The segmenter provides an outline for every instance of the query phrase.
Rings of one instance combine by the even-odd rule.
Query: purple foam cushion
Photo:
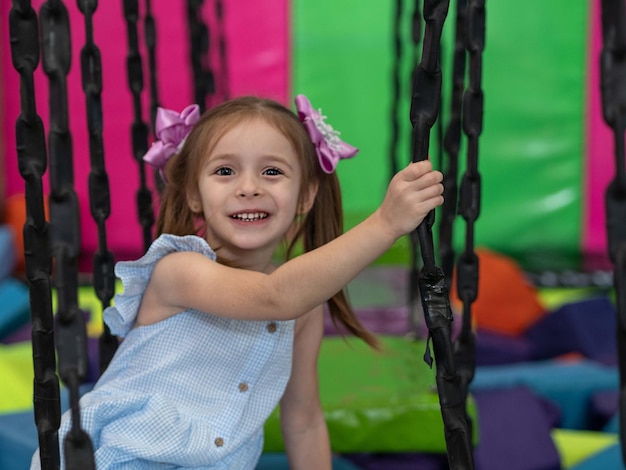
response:
[[[476,470],[526,470],[530,469],[553,470],[561,470],[560,458],[550,434],[554,418],[546,410],[545,404],[527,388],[523,387],[510,388],[488,391],[487,390],[473,393],[478,409],[479,433],[479,443],[474,452]]]
[[[448,461],[446,455],[440,454],[424,454],[410,453],[388,454],[369,454],[362,453],[358,454],[347,454],[342,457],[357,465],[360,469],[367,470],[413,470],[417,469],[422,470],[449,470]]]
[[[565,305],[553,312],[544,316],[527,330],[524,335],[533,346],[533,354],[535,359],[547,359],[574,352],[579,353],[588,358],[609,365],[617,365],[617,352],[615,328],[616,322],[616,311],[614,306],[607,297],[597,297]]]
[[[525,338],[501,334],[479,329],[476,333],[476,365],[480,366],[509,364],[529,361],[532,357],[532,344]]]
[[[604,428],[614,415],[618,412],[620,391],[616,390],[609,390],[605,391],[598,391],[591,396],[590,411],[590,429],[595,430],[600,430]]]

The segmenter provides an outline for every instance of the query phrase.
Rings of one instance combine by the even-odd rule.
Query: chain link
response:
[[[48,137],[51,187],[50,194],[50,237],[53,256],[55,260],[55,282],[57,289],[58,310],[55,320],[60,377],[69,389],[72,414],[71,428],[64,441],[64,452],[67,469],[93,469],[93,451],[90,439],[81,427],[79,401],[79,386],[86,378],[88,365],[85,320],[78,306],[78,258],[80,250],[80,233],[78,213],[78,201],[74,186],[72,143],[68,122],[67,77],[71,63],[71,49],[68,11],[61,0],[49,1],[41,6],[40,15],[41,36],[43,48],[43,67],[49,81],[49,95],[50,127]]]
[[[11,51],[13,65],[20,75],[21,112],[16,122],[16,134],[18,167],[25,184],[26,218],[23,230],[26,272],[29,284],[32,327],[32,338],[34,377],[33,392],[35,420],[38,432],[41,468],[45,470],[58,469],[60,464],[58,433],[61,413],[60,409],[59,382],[55,372],[56,368],[51,290],[51,256],[49,246],[48,224],[45,217],[42,179],[47,167],[47,161],[44,128],[36,107],[33,72],[38,66],[40,56],[38,22],[36,13],[29,0],[13,1],[9,17]]]
[[[199,105],[201,112],[205,111],[208,99],[213,97],[215,93],[215,76],[213,71],[209,64],[209,55],[210,37],[208,27],[202,18],[202,6],[205,0],[187,0],[187,13],[189,30],[190,50],[190,57],[192,69],[194,93],[195,102]]]
[[[136,194],[136,199],[139,221],[142,228],[144,251],[148,249],[152,240],[152,228],[155,223],[152,200],[152,195],[147,186],[146,168],[143,158],[148,149],[148,126],[143,119],[141,96],[144,87],[143,80],[142,59],[139,51],[138,30],[139,11],[138,0],[123,0],[124,14],[127,26],[128,51],[127,60],[127,67],[128,83],[133,99],[134,120],[131,127],[132,145],[133,156],[138,165],[140,180],[139,188]]]
[[[148,54],[148,67],[149,85],[150,107],[150,127],[153,138],[156,140],[156,120],[157,110],[159,106],[157,75],[156,48],[157,33],[156,28],[156,23],[152,11],[152,4],[151,0],[145,0],[144,34],[144,38]],[[164,187],[164,182],[158,170],[154,169],[153,174],[153,179],[158,192],[162,194]]]
[[[409,271],[408,290],[408,309],[409,313],[408,318],[409,321],[408,330],[412,336],[419,337],[422,335],[422,329],[424,313],[421,303],[421,299],[419,289],[419,272],[421,268],[420,243],[419,237],[417,231],[413,231],[409,236],[411,252],[411,267]],[[419,62],[419,47],[421,39],[422,29],[422,15],[419,1],[415,1],[413,10],[411,16],[411,50],[413,51],[412,60],[413,67],[411,78],[411,86],[414,82]],[[414,144],[411,140],[411,146]],[[399,163],[397,168],[399,171]]]
[[[401,76],[400,72],[403,54],[403,44],[401,32],[403,3],[403,0],[395,0],[395,5],[393,19],[393,48],[394,54],[392,68],[392,92],[390,113],[391,131],[389,146],[390,179],[399,171],[398,152],[398,146],[400,135],[399,107],[401,84]]]
[[[154,136],[157,109],[159,105],[157,77],[156,48],[156,23],[152,11],[152,4],[151,0],[145,0],[146,10],[144,21],[144,35],[148,56],[149,85],[150,103],[150,120],[152,132]]]
[[[470,0],[467,12],[467,48],[469,56],[469,83],[464,95],[463,110],[463,131],[468,136],[467,163],[460,189],[459,212],[464,219],[466,224],[465,247],[457,262],[457,295],[463,302],[462,327],[455,344],[455,357],[460,378],[462,395],[465,404],[469,391],[469,386],[474,377],[476,349],[475,336],[472,330],[472,316],[471,307],[478,294],[479,260],[474,250],[474,237],[475,223],[480,213],[480,175],[478,171],[478,140],[482,131],[483,117],[483,94],[481,86],[482,76],[482,57],[485,39],[485,0]],[[472,419],[468,416],[468,422]]]
[[[626,368],[626,192],[626,181],[624,137],[626,130],[626,8],[623,0],[601,0],[603,48],[601,53],[600,70],[603,114],[605,122],[612,128],[614,139],[615,174],[606,191],[605,198],[609,257],[614,264],[613,280],[616,294],[618,349],[618,359],[620,367],[620,396],[619,411],[623,422],[626,415],[626,406],[624,378],[624,372]],[[626,437],[624,427],[620,427],[620,438],[622,458],[626,462]]]
[[[420,245],[424,265],[419,273],[418,282],[426,324],[433,343],[436,361],[436,381],[441,407],[449,464],[451,470],[474,469],[470,433],[466,416],[465,403],[461,392],[460,379],[455,366],[451,338],[451,327],[452,315],[449,303],[448,288],[443,270],[435,264],[432,233],[432,226],[434,219],[434,210],[429,215],[416,230]],[[412,143],[413,161],[421,161],[428,158],[430,131],[436,120],[439,110],[441,87],[440,46],[442,29],[448,12],[449,0],[424,0],[423,13],[425,21],[425,28],[421,60],[414,73],[410,117],[413,128],[413,139]],[[425,357],[428,363],[432,362],[428,348]]]
[[[446,131],[443,144],[447,157],[448,164],[444,171],[444,203],[442,207],[439,229],[439,249],[442,266],[448,285],[451,285],[453,271],[455,260],[455,254],[453,246],[453,228],[457,213],[458,185],[458,159],[462,134],[461,130],[462,104],[465,87],[467,23],[467,0],[456,0],[455,43],[453,61],[451,102],[450,107],[450,118]]]
[[[215,10],[219,55],[220,59],[219,78],[218,77],[219,85],[218,90],[220,93],[222,101],[226,101],[230,98],[229,77],[228,69],[227,48],[225,25],[225,11],[224,2],[221,0],[215,0]]]
[[[114,257],[107,247],[106,222],[111,213],[109,180],[105,167],[103,141],[103,123],[101,95],[102,91],[102,71],[100,51],[94,42],[93,16],[97,7],[97,0],[78,0],[78,7],[84,16],[85,36],[85,44],[81,52],[81,70],[83,90],[86,98],[87,120],[91,168],[88,183],[91,214],[97,226],[98,238],[98,247],[93,257],[93,286],[103,310],[109,306],[114,293],[115,284],[114,265]],[[101,373],[105,370],[117,347],[117,339],[111,334],[107,325],[103,323],[103,333],[99,340],[99,365]]]

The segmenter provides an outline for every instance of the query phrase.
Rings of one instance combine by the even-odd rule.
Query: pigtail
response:
[[[166,173],[167,183],[164,188],[161,198],[159,214],[157,219],[156,228],[156,236],[166,233],[181,236],[197,233],[198,229],[195,227],[196,219],[189,206],[187,198],[187,191],[186,180],[188,159],[181,153],[173,157],[166,167]]]
[[[304,251],[310,251],[325,244],[341,235],[343,231],[343,215],[340,185],[336,173],[324,174],[320,171],[319,185],[315,203],[307,215],[301,227],[303,247]],[[358,319],[348,299],[346,291],[342,289],[328,301],[328,307],[334,325],[340,329],[338,323],[354,335],[360,338],[373,348],[379,350],[380,343],[376,336],[365,328]]]

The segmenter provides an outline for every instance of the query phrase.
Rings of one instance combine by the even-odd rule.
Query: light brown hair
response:
[[[261,118],[280,132],[289,140],[299,157],[302,171],[301,188],[298,207],[302,204],[307,188],[314,184],[318,186],[317,195],[310,211],[296,224],[287,241],[286,255],[288,259],[300,245],[304,251],[310,251],[325,244],[343,233],[343,216],[340,186],[336,173],[326,174],[321,168],[311,139],[297,116],[277,101],[249,96],[243,96],[223,103],[205,112],[188,137],[181,151],[170,159],[166,167],[167,183],[162,194],[160,210],[156,226],[156,236],[165,233],[180,235],[198,234],[203,228],[198,222],[201,218],[202,213],[193,213],[188,204],[190,194],[197,190],[197,176],[203,163],[222,136],[237,124]],[[374,348],[379,348],[379,343],[375,335],[365,329],[356,316],[343,288],[328,301],[328,307],[334,324],[341,330],[342,326]]]

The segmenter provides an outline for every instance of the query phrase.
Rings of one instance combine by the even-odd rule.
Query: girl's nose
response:
[[[256,197],[261,194],[261,190],[257,180],[253,177],[243,177],[237,191],[237,196],[242,197]]]

